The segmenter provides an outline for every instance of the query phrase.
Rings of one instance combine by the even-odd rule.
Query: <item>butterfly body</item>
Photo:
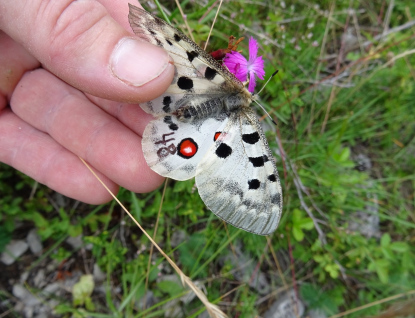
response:
[[[207,118],[218,115],[222,112],[240,112],[244,108],[248,108],[252,100],[251,96],[242,96],[234,94],[236,95],[218,97],[216,98],[211,96],[207,96],[208,98],[206,101],[197,97],[190,100],[184,105],[178,109],[173,113],[180,121],[186,122],[190,122],[199,119]],[[246,92],[250,95],[250,94],[246,89]]]
[[[255,98],[235,76],[179,31],[158,18],[130,4],[129,20],[134,32],[154,44],[162,47],[167,50],[174,61],[176,71],[173,81],[165,93],[152,101],[140,104],[142,109],[156,117],[147,126],[143,134],[142,144],[144,156],[149,166],[160,175],[178,180],[185,180],[195,177],[199,193],[208,208],[218,216],[232,225],[263,236],[272,233],[277,227],[282,209],[282,199],[281,188],[275,162],[257,117],[250,105]]]

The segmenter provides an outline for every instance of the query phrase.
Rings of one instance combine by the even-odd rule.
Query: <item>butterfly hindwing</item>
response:
[[[214,143],[214,131],[220,131],[225,127],[228,120],[228,116],[223,116],[215,118],[210,118],[190,123],[179,122],[174,116],[167,115],[159,118],[152,121],[147,125],[143,135],[142,143],[144,156],[149,166],[160,175],[178,180],[186,180],[195,176],[197,166],[209,149]]]
[[[220,137],[220,142],[215,144],[204,157],[197,167],[196,182],[200,196],[210,210],[227,222],[235,226],[256,234],[265,235],[272,233],[277,227],[281,213],[282,207],[281,187],[273,158],[255,114],[248,111],[243,114],[232,114]]]

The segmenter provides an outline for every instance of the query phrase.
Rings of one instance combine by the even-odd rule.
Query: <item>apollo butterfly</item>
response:
[[[256,96],[250,93],[240,81],[222,65],[181,32],[155,16],[130,4],[129,9],[129,21],[134,33],[150,42],[167,50],[173,60],[176,69],[174,78],[170,86],[163,95],[151,101],[140,104],[143,110],[155,117],[147,126],[143,134],[142,144],[144,156],[151,169],[163,176],[178,180],[186,180],[194,177],[200,196],[208,208],[220,218],[236,227],[260,235],[270,234],[277,228],[282,210],[282,192],[275,161],[256,115],[249,106]]]

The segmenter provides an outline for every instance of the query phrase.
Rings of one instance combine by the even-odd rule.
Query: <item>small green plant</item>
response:
[[[95,308],[94,304],[93,304],[91,296],[94,289],[94,283],[92,275],[84,275],[80,278],[79,282],[74,285],[72,289],[73,303],[74,307],[85,307],[85,309],[92,312]],[[78,316],[81,317],[83,316]]]
[[[314,226],[312,219],[304,216],[305,213],[298,209],[294,209],[292,213],[292,233],[294,238],[299,242],[303,240],[305,235],[304,230],[311,230],[315,227]]]

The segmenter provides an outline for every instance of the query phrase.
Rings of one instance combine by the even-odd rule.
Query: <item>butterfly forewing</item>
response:
[[[251,95],[239,80],[185,35],[162,20],[130,4],[129,20],[134,33],[167,50],[174,62],[176,71],[171,85],[163,95],[149,102],[141,104],[142,109],[156,117],[145,129],[142,142],[145,159],[151,168],[161,175],[178,180],[185,180],[196,176],[196,183],[201,197],[208,208],[225,221],[237,227],[256,234],[265,235],[272,233],[277,227],[282,209],[282,201],[281,188],[274,160],[257,118],[253,111],[248,107],[252,99]]]
[[[213,90],[223,92],[224,88],[237,92],[244,88],[241,82],[235,78],[233,74],[226,69],[185,35],[162,20],[141,9],[129,4],[130,9],[129,18],[130,24],[135,34],[143,37],[153,44],[160,46],[167,50],[173,59],[177,70],[177,74],[173,84],[177,84],[180,77],[184,76],[197,81],[193,86],[193,93],[201,93]],[[202,84],[198,85],[199,80],[203,80]],[[171,86],[169,90],[173,89],[174,85]]]

